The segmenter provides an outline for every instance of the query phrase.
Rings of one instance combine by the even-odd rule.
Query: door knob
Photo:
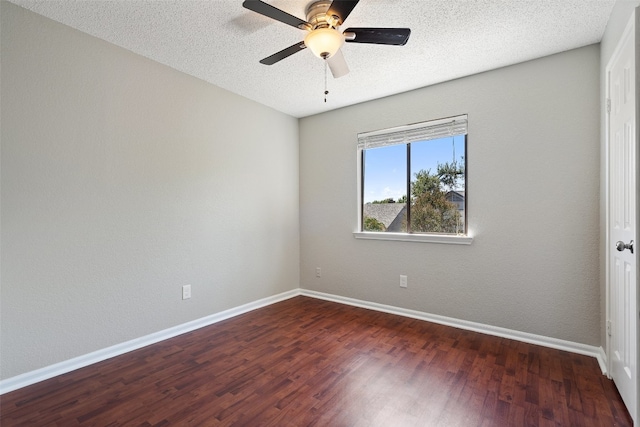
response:
[[[632,240],[631,239],[630,243],[626,244],[624,242],[620,241],[619,240],[616,244],[616,249],[621,252],[625,250],[625,249],[629,249],[633,255],[634,251],[634,241]]]

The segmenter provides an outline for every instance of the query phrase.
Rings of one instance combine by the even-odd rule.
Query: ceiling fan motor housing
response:
[[[327,13],[332,3],[330,0],[321,0],[310,3],[306,9],[306,14],[307,22],[311,25],[310,32],[304,39],[305,45],[310,48],[315,55],[323,59],[329,59],[344,43],[344,37],[336,28],[341,24],[339,16],[329,16]]]
[[[332,1],[328,0],[319,0],[309,4],[306,9],[306,20],[312,26],[311,30],[315,30],[319,28],[324,28],[331,27],[336,28],[341,24],[339,16],[328,16],[327,13],[331,5]]]

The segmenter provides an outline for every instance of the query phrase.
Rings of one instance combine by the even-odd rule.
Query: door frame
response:
[[[611,380],[611,370],[612,366],[610,324],[611,318],[611,282],[610,277],[611,271],[610,260],[613,244],[610,234],[610,205],[611,201],[610,188],[610,116],[609,109],[611,108],[610,73],[614,59],[619,55],[623,41],[630,33],[634,40],[635,48],[636,75],[632,77],[636,79],[635,102],[636,128],[635,132],[636,156],[636,192],[639,188],[640,176],[638,172],[640,161],[640,151],[638,147],[640,139],[640,112],[639,99],[640,85],[638,81],[640,55],[638,51],[640,47],[638,31],[640,15],[638,8],[634,9],[624,30],[616,43],[616,47],[605,69],[605,138],[604,159],[605,174],[604,178],[605,186],[605,298],[605,306],[606,368],[606,376]],[[635,383],[637,398],[640,401],[639,374],[640,376],[640,348],[639,344],[640,330],[640,312],[638,317],[634,316],[636,323],[636,379]],[[640,309],[640,290],[637,286],[640,282],[640,275],[636,274],[636,308]],[[636,196],[636,233],[640,225],[639,216],[640,198]],[[636,403],[636,414],[630,414],[634,421],[634,425],[640,425],[640,421],[637,417],[640,412],[640,402]],[[636,250],[635,259],[637,273],[640,257],[640,250]]]

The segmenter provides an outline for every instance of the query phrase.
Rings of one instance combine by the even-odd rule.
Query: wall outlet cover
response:
[[[407,276],[405,275],[400,275],[400,287],[403,288],[407,288]]]
[[[182,298],[183,300],[192,298],[191,297],[191,285],[183,285],[182,288]]]

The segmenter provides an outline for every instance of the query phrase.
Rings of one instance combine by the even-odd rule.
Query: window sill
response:
[[[354,232],[353,234],[356,239],[383,240],[392,241],[406,241],[411,242],[434,243],[446,244],[469,245],[473,242],[473,237],[467,236],[444,235],[428,234],[415,234],[397,233],[375,232]]]

